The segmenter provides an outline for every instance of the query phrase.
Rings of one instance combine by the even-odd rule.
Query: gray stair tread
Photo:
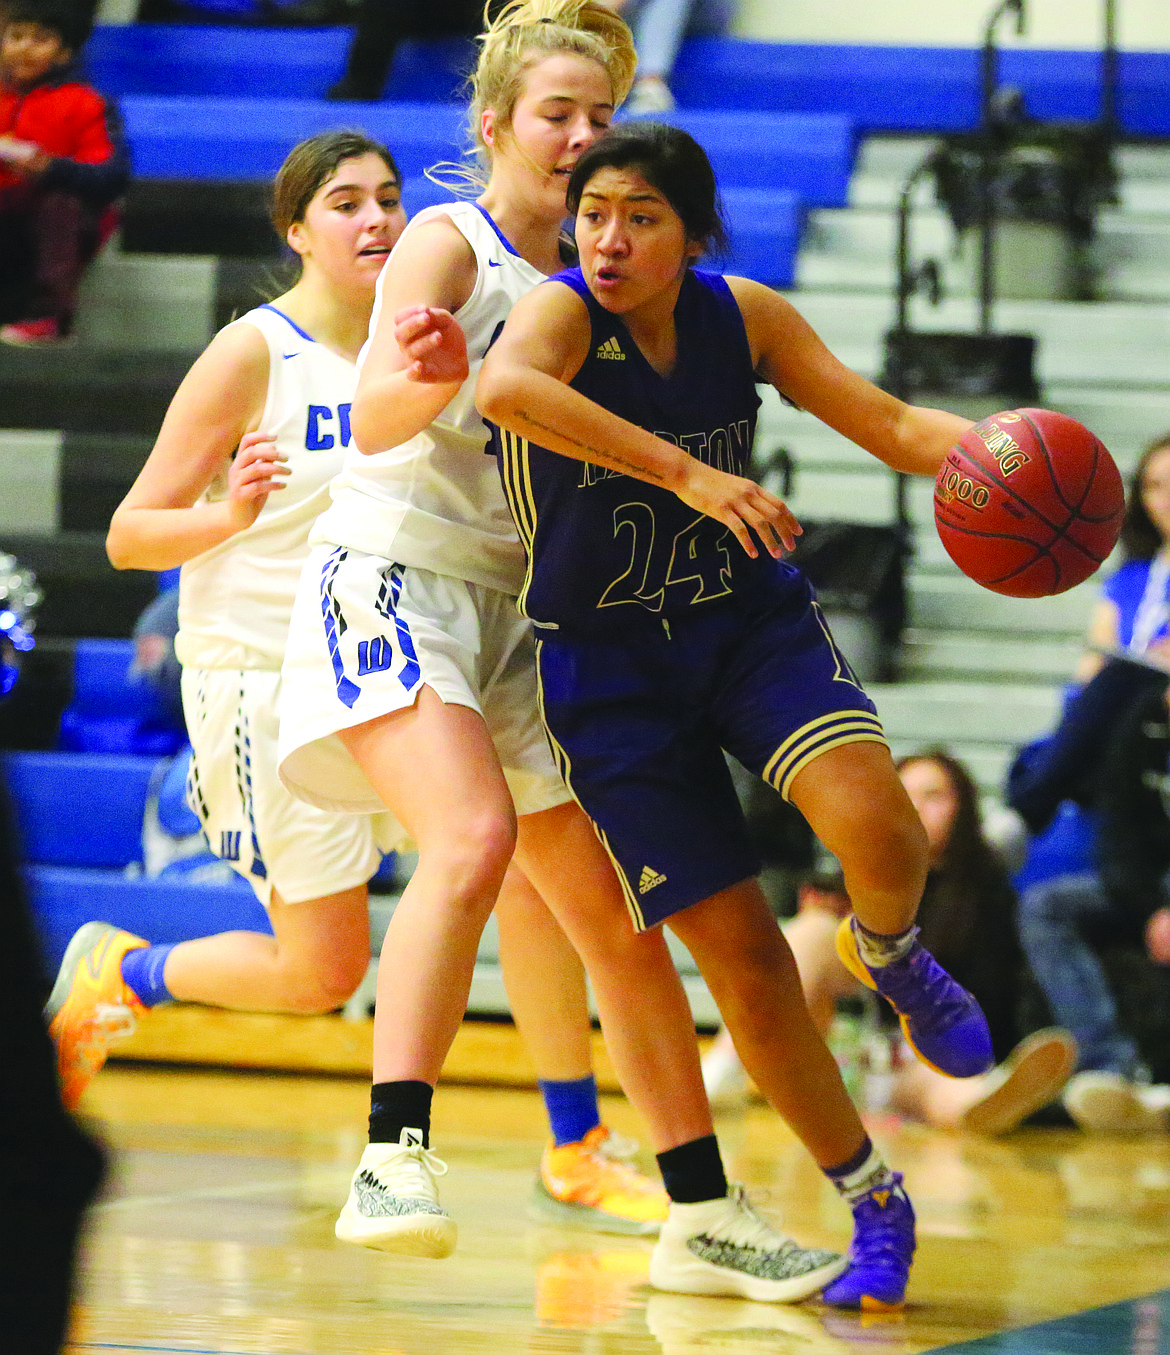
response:
[[[994,677],[1001,678],[1016,677],[1060,683],[1069,682],[1084,648],[1079,638],[1036,638],[1033,634],[1012,636],[996,632],[970,632],[936,631],[912,628],[904,635],[902,667],[918,681]]]
[[[912,739],[918,742],[985,742],[997,745],[1024,743],[1051,728],[1060,710],[1060,692],[1049,685],[1012,683],[932,681],[928,682],[866,685],[889,737],[897,739]]]

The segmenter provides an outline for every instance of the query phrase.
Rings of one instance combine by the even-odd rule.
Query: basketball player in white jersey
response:
[[[627,1092],[645,1117],[671,1198],[671,1217],[704,1243],[655,1273],[664,1287],[786,1301],[813,1294],[845,1266],[834,1253],[802,1249],[761,1220],[727,1184],[702,1089],[690,1010],[660,930],[636,937],[612,863],[556,772],[538,721],[531,633],[514,608],[525,564],[473,398],[477,368],[515,300],[562,267],[559,248],[566,179],[578,156],[603,132],[631,84],[635,59],[628,28],[597,0],[521,0],[501,12],[482,39],[471,118],[491,175],[477,202],[435,208],[414,218],[383,273],[353,412],[354,439],[329,507],[316,524],[292,619],[281,690],[281,776],[298,793],[324,808],[371,812],[389,807],[419,846],[419,863],[389,926],[378,975],[370,1138],[335,1230],[340,1239],[413,1255],[446,1256],[455,1244],[456,1226],[439,1202],[434,1178],[445,1170],[428,1143],[432,1091],[464,1010],[479,938],[513,854],[578,947],[590,973],[610,1051]],[[457,351],[450,361],[430,361],[434,325]]]
[[[351,441],[350,414],[357,378],[355,360],[367,332],[376,278],[405,224],[397,170],[386,148],[356,133],[331,131],[296,146],[276,176],[273,223],[300,258],[301,276],[292,290],[225,327],[197,362],[173,402],[152,456],[110,525],[109,552],[119,567],[162,569],[182,563],[179,637],[185,712],[194,751],[189,791],[212,847],[250,882],[271,917],[273,936],[240,931],[157,947],[105,923],[86,924],[70,944],[50,1006],[65,1099],[73,1107],[103,1061],[112,1035],[128,1032],[142,1012],[168,998],[247,1010],[324,1013],[344,1004],[364,975],[370,957],[366,883],[402,834],[388,814],[327,813],[290,795],[276,777],[276,706],[288,621],[312,522],[328,502],[328,487]],[[621,1161],[622,1141],[601,1125],[591,1065],[590,1026],[582,963],[521,872],[512,871],[499,908],[501,959],[516,1018],[538,1073],[558,1146],[546,1151],[535,1203],[544,1215],[570,1225],[617,1232],[655,1232],[667,1206],[662,1190]]]

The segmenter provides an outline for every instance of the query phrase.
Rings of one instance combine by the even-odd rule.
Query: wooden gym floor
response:
[[[336,1243],[331,1229],[364,1141],[367,1083],[358,1077],[234,1072],[121,1063],[108,1066],[89,1090],[83,1109],[111,1151],[111,1176],[89,1219],[80,1262],[77,1313],[68,1354],[245,1355],[687,1355],[716,1351],[741,1355],[851,1355],[878,1350],[903,1355],[970,1342],[972,1355],[1170,1355],[1170,1137],[1131,1141],[1087,1137],[1073,1131],[1029,1130],[1000,1141],[966,1139],[882,1118],[869,1129],[904,1175],[919,1214],[920,1248],[906,1313],[881,1320],[832,1312],[814,1303],[788,1307],[654,1293],[646,1284],[649,1242],[556,1229],[528,1220],[525,1212],[544,1132],[542,1107],[534,1091],[444,1084],[436,1097],[434,1144],[450,1167],[442,1197],[461,1228],[457,1254],[445,1261],[401,1259]],[[759,1106],[718,1119],[729,1171],[749,1185],[802,1241],[844,1247],[848,1239],[846,1210],[772,1113]],[[624,1100],[606,1096],[603,1113],[615,1128],[637,1135],[640,1126]]]

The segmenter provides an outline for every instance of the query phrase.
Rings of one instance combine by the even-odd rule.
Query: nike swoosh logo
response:
[[[499,261],[493,260],[489,260],[489,267],[501,267],[502,263]]]
[[[295,351],[292,353],[286,353],[282,354],[282,357],[287,360],[287,359],[292,358],[298,355]]]

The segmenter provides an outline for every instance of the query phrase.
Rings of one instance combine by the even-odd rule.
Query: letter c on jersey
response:
[[[329,406],[309,404],[307,412],[305,447],[309,451],[321,451],[333,449],[336,440],[333,433],[323,430],[321,425],[334,419],[334,412]],[[345,403],[338,406],[337,417],[339,429],[340,443],[343,448],[348,446],[351,440],[350,421],[351,403]]]

